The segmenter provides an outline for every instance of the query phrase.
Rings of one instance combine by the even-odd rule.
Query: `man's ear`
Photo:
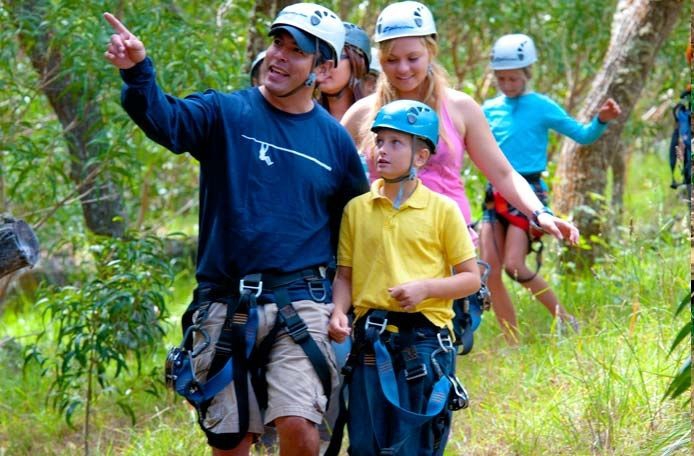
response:
[[[315,68],[314,71],[316,75],[316,83],[319,84],[325,80],[326,80],[330,72],[334,67],[334,60],[327,60],[322,63]]]

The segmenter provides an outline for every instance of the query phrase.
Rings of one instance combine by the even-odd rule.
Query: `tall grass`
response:
[[[458,358],[458,373],[473,399],[470,408],[456,413],[447,455],[613,455],[689,454],[690,414],[682,399],[661,401],[671,377],[689,354],[685,349],[668,356],[670,345],[686,316],[673,317],[676,306],[688,290],[688,208],[668,186],[668,169],[663,159],[649,155],[632,166],[625,205],[625,226],[615,228],[610,251],[592,270],[582,274],[565,272],[557,263],[559,245],[550,240],[542,273],[549,279],[564,304],[581,322],[581,334],[560,336],[548,312],[517,285],[509,282],[520,321],[521,345],[513,350],[505,344],[492,313],[486,313],[472,354]],[[49,382],[33,364],[22,374],[21,344],[46,322],[30,305],[14,305],[0,319],[0,333],[16,339],[1,339],[0,360],[0,455],[63,455],[82,454],[78,420],[74,429],[68,427],[61,416],[45,405]],[[128,392],[138,420],[135,425],[104,397],[97,399],[93,455],[206,455],[210,453],[192,411],[181,398],[170,393],[157,397],[148,393],[137,377],[120,378],[119,388]],[[143,361],[144,369],[161,369],[168,346],[180,342],[178,319],[187,304],[193,284],[189,275],[182,275],[176,282],[168,334],[159,351]]]

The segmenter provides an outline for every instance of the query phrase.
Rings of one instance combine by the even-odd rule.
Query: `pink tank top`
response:
[[[419,170],[418,176],[427,187],[436,192],[447,196],[454,200],[458,205],[467,224],[471,225],[471,211],[461,176],[465,147],[464,142],[451,120],[444,101],[441,105],[440,119],[446,136],[451,144],[452,150],[441,137],[437,145],[436,153],[431,156],[425,166]],[[478,234],[470,227],[469,232],[474,245],[478,245]],[[369,162],[370,177],[372,181],[379,177],[375,172],[375,167]]]

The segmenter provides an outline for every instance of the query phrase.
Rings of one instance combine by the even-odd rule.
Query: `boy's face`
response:
[[[380,176],[390,179],[396,178],[408,173],[410,165],[412,153],[412,135],[389,129],[381,129],[377,131],[376,140],[376,168]]]

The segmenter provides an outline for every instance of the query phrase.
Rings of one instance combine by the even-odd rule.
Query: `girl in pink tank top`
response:
[[[437,146],[436,153],[431,156],[425,167],[421,169],[418,175],[426,186],[432,190],[449,197],[457,203],[469,227],[472,225],[471,211],[461,176],[465,151],[465,144],[458,131],[453,124],[446,108],[445,100],[441,104],[440,119],[446,140],[440,138]],[[468,228],[473,241],[477,245],[478,236],[474,229]]]

